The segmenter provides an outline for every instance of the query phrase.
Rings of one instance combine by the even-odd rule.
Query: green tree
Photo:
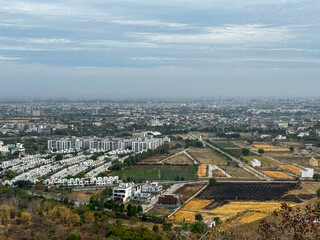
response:
[[[190,225],[190,229],[192,233],[204,233],[206,230],[206,226],[201,222],[198,221]]]
[[[320,187],[316,192],[317,197],[320,198]]]
[[[59,161],[63,159],[63,155],[61,154],[57,154],[55,158],[57,162],[58,161]]]
[[[216,178],[210,178],[209,181],[209,185],[215,185],[217,182]]]
[[[295,149],[293,146],[290,146],[289,149],[292,153]]]
[[[200,223],[203,219],[202,214],[198,213],[196,214],[195,215],[195,219],[196,221],[200,221]]]
[[[313,179],[317,181],[320,179],[320,174],[316,173],[313,175]]]
[[[66,240],[81,240],[81,236],[76,233],[72,233],[74,232],[70,233],[67,237]]]
[[[154,225],[152,230],[156,233],[159,231],[159,226],[158,225]]]
[[[264,154],[265,152],[265,150],[263,148],[259,148],[261,149],[258,149],[258,153],[260,154]]]
[[[247,156],[249,154],[250,150],[247,148],[243,148],[242,150],[242,154],[245,156]]]

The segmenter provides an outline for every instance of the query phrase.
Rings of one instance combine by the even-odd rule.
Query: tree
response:
[[[254,141],[251,139],[247,140],[247,142],[251,145],[252,145]]]
[[[73,233],[71,233],[67,236],[66,240],[81,240],[81,236],[79,234],[75,233],[71,232]]]
[[[163,223],[162,227],[163,229],[163,231],[171,231],[171,229],[173,224],[171,223]]]
[[[198,213],[196,214],[195,215],[195,219],[196,221],[200,221],[200,223],[203,219],[202,214]]]
[[[204,233],[206,230],[206,226],[201,222],[198,221],[190,225],[190,229],[192,233]]]
[[[316,192],[317,197],[320,198],[320,187]]]
[[[243,148],[242,150],[242,154],[245,156],[247,156],[249,154],[250,150],[247,148]]]
[[[264,154],[265,152],[265,150],[263,148],[259,148],[261,149],[258,149],[258,153],[260,154]]]
[[[216,178],[210,178],[209,181],[209,185],[215,185],[217,182]]]
[[[156,233],[159,231],[159,226],[158,225],[154,225],[152,230]]]
[[[293,152],[295,148],[292,146],[290,146],[289,149],[292,153]]]
[[[320,174],[316,173],[313,175],[313,179],[317,181],[320,179]]]
[[[61,154],[57,154],[55,158],[57,162],[58,161],[59,161],[63,159],[63,155]]]
[[[320,219],[320,203],[319,201],[313,204],[309,204],[302,209],[299,207],[294,208],[289,206],[285,203],[282,204],[280,210],[276,210],[272,215],[274,216],[269,220],[263,219],[260,223],[259,231],[260,235],[259,239],[292,239],[296,240],[313,239],[319,239],[320,236],[319,231],[317,220]]]

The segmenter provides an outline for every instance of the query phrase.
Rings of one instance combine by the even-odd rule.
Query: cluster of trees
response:
[[[202,148],[204,147],[202,142],[192,139],[185,139],[185,147],[187,148],[189,147]]]

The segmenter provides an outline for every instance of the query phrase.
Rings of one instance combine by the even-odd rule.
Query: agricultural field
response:
[[[176,190],[175,194],[177,194],[181,195],[181,198],[185,201],[192,197],[194,195],[199,191],[206,185],[203,184],[187,184]]]
[[[234,143],[227,141],[214,141],[214,144],[218,145],[223,148],[227,149],[232,148],[242,148],[239,146],[234,144]]]
[[[242,216],[241,220],[243,224],[261,219],[271,214],[275,210],[280,208],[282,202],[270,201],[261,202],[251,201],[233,201],[218,207],[211,209],[205,208],[210,204],[211,200],[203,200],[193,199],[185,206],[180,210],[173,216],[172,220],[176,221],[180,221],[193,222],[196,213],[201,213],[205,218],[203,219],[212,219],[217,216],[221,218],[222,221],[238,216]]]
[[[305,170],[301,168],[294,165],[279,165],[280,168],[289,172],[297,176],[298,176],[300,175],[300,171],[303,170]]]
[[[212,173],[212,177],[219,178],[225,178],[226,176],[224,173],[219,170],[213,170]]]
[[[214,165],[226,164],[227,162],[225,158],[219,155],[210,149],[208,148],[190,148],[188,151],[189,154],[198,161],[202,164],[216,164]]]
[[[229,151],[233,154],[240,156],[244,156],[242,153],[242,148],[231,148],[227,150]],[[255,153],[250,151],[248,155],[249,156],[259,156],[259,155]]]
[[[189,158],[189,157],[184,154],[180,154],[178,155],[177,155],[165,161],[166,164],[181,165],[193,165],[194,163],[194,161]]]
[[[262,148],[263,149],[266,151],[288,151],[288,148],[273,146],[268,144],[260,143],[254,143],[252,144],[253,150],[258,151],[258,149]]]
[[[293,179],[295,178],[291,176],[284,172],[280,171],[263,171],[263,173],[273,178],[282,179]]]
[[[262,164],[263,165],[271,165],[271,164],[276,166],[279,165],[280,165],[280,163],[267,157],[261,156],[244,156],[243,158],[249,162],[253,160],[254,159],[255,159],[259,160]]]
[[[164,165],[135,165],[126,169],[114,172],[113,171],[113,175],[117,175],[121,179],[132,178],[137,181],[142,180],[150,180],[148,181],[157,180],[175,180],[178,176],[180,180],[182,178],[185,180],[196,180],[197,166],[186,166]]]
[[[309,160],[312,156],[312,154],[302,155],[295,155],[290,151],[284,151],[280,152],[278,151],[274,151],[272,152],[266,152],[265,155],[266,155],[280,161],[284,164],[291,164],[295,163],[306,167],[309,167]]]
[[[254,180],[258,179],[258,178],[245,170],[243,168],[239,167],[223,165],[219,165],[219,167],[231,175],[234,179],[245,180]]]
[[[236,200],[243,200],[266,201],[275,200],[281,198],[285,193],[298,187],[297,183],[218,183],[216,184],[207,186],[197,197],[198,199],[209,200],[215,199],[215,201]]]
[[[198,177],[207,177],[207,165],[201,165],[199,166],[198,167],[198,172],[197,173]]]
[[[141,165],[148,164],[155,164],[160,161],[179,152],[184,150],[182,149],[182,147],[181,149],[170,149],[168,154],[156,154],[145,159],[139,162],[138,164],[143,164]]]

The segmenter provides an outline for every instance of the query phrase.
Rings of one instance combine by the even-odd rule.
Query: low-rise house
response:
[[[151,183],[146,183],[146,184],[142,186],[142,192],[145,193],[158,193],[162,191],[162,185],[161,185],[157,182],[153,182]]]
[[[206,226],[207,228],[211,228],[216,226],[216,222],[213,220],[207,220],[203,222]]]
[[[259,160],[255,159],[254,159],[250,162],[250,166],[255,167],[261,167],[261,162]]]
[[[121,183],[119,186],[113,189],[113,200],[122,202],[126,202],[131,199],[132,193],[132,188],[134,185],[134,183]]]
[[[312,178],[314,174],[314,169],[310,168],[306,168],[305,170],[301,170],[300,173],[300,177],[303,178]]]

